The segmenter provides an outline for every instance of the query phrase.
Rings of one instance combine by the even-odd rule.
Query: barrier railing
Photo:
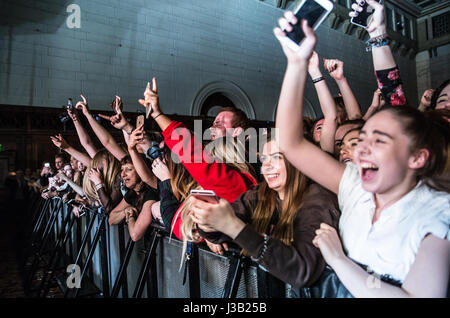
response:
[[[255,298],[260,297],[258,282],[257,266],[249,258],[242,256],[238,249],[233,249],[224,256],[216,255],[200,244],[190,244],[190,254],[181,271],[179,269],[183,243],[174,238],[170,238],[165,228],[157,224],[151,224],[143,239],[133,243],[124,224],[109,226],[106,213],[102,207],[86,208],[82,217],[77,218],[73,215],[71,206],[64,204],[59,196],[48,200],[34,198],[30,206],[32,224],[28,225],[31,233],[29,248],[24,265],[27,274],[25,284],[26,294],[31,297],[47,297],[50,289],[58,287],[64,297],[74,297],[173,298]],[[287,285],[281,293],[290,296],[290,289]]]

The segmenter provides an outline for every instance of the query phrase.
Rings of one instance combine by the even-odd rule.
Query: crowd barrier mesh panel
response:
[[[182,242],[171,238],[170,243],[168,237],[163,237],[157,249],[157,263],[158,291],[158,296],[161,298],[190,298],[189,287],[189,280],[187,280],[184,286],[183,281],[184,268],[179,272],[179,267],[181,259],[182,247]]]
[[[200,282],[201,298],[217,298],[221,297],[223,292],[230,266],[230,259],[226,257],[217,255],[209,251],[199,249]],[[258,294],[257,291],[257,284],[256,267],[248,266],[242,272],[236,298],[256,298]]]

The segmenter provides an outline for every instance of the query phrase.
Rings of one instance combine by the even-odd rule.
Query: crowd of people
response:
[[[54,165],[44,166],[33,185],[45,199],[61,196],[65,202],[72,202],[74,215],[80,217],[80,206],[104,206],[111,226],[125,222],[133,241],[141,240],[152,221],[165,227],[170,234],[183,241],[184,249],[179,261],[182,266],[188,244],[204,244],[213,252],[222,255],[233,245],[258,264],[258,278],[266,280],[268,286],[289,284],[298,290],[298,297],[318,290],[330,297],[446,297],[450,267],[450,196],[449,192],[450,80],[424,93],[419,106],[413,105],[405,97],[399,70],[389,46],[384,17],[384,7],[375,0],[367,3],[374,9],[373,19],[367,29],[378,89],[373,94],[372,103],[364,114],[345,76],[343,61],[321,57],[315,50],[317,37],[306,21],[298,21],[292,12],[287,11],[274,31],[287,58],[287,66],[281,89],[274,130],[268,129],[258,155],[258,162],[248,162],[248,139],[239,138],[249,126],[249,120],[242,111],[231,107],[221,109],[210,128],[211,140],[201,141],[183,123],[170,119],[160,106],[156,79],[147,85],[140,103],[161,131],[146,131],[143,124],[136,127],[123,116],[121,98],[116,96],[112,104],[115,116],[101,116],[124,133],[120,143],[94,118],[84,95],[69,114],[84,150],[75,149],[60,134],[51,137],[51,143],[71,156],[68,163],[61,154],[55,156]],[[309,76],[314,84],[324,117],[317,120],[303,116],[304,89]],[[286,34],[298,23],[306,36],[296,52],[286,43]],[[79,116],[84,116],[104,148],[97,150]],[[328,72],[340,88],[339,96],[332,96],[322,72]],[[192,190],[213,190],[215,195],[211,200],[191,193]],[[327,275],[340,283],[339,293],[322,279]],[[354,3],[351,17],[361,12],[361,5]]]

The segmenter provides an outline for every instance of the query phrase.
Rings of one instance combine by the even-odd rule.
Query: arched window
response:
[[[224,95],[221,93],[217,92],[212,94],[206,98],[206,99],[203,103],[200,110],[200,114],[206,116],[210,117],[214,117],[218,114],[219,110],[223,107],[236,107],[232,101]]]
[[[221,107],[230,106],[238,108],[245,112],[249,119],[256,119],[254,109],[250,100],[244,91],[240,87],[233,83],[228,81],[215,81],[208,84],[201,88],[195,97],[192,104],[191,111],[191,115],[196,116],[204,115],[214,117]]]

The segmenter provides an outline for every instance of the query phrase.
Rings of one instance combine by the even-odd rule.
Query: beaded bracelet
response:
[[[373,47],[380,47],[385,46],[390,44],[390,40],[387,34],[383,34],[383,35],[369,39],[370,40],[366,41],[366,51],[369,52],[371,51]]]
[[[95,185],[96,190],[98,190],[103,187],[104,187],[103,183],[100,183]]]
[[[251,260],[255,262],[258,262],[262,260],[267,250],[269,237],[268,235],[264,234],[264,240],[263,247],[258,257],[258,258],[251,257]]]

